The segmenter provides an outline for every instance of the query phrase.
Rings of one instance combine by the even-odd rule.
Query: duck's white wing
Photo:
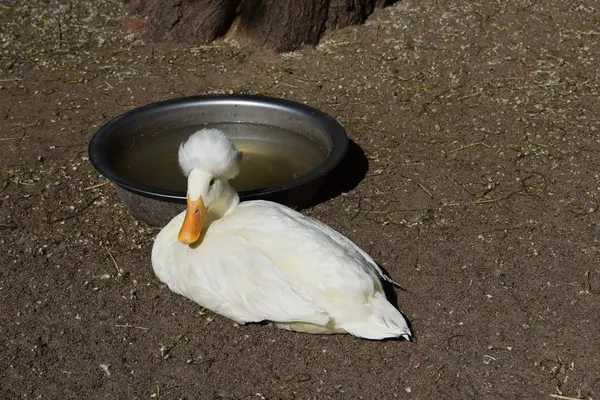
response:
[[[248,243],[262,252],[273,264],[293,290],[304,299],[314,304],[317,309],[323,310],[334,320],[336,325],[357,336],[375,339],[389,337],[410,335],[410,331],[402,315],[386,300],[381,281],[382,272],[368,255],[348,239],[328,226],[288,208],[275,203],[262,201],[253,201],[240,204],[232,215],[225,217],[214,227],[216,231],[234,232]]]
[[[239,323],[257,322],[267,320],[286,323],[301,321],[316,325],[328,325],[329,317],[323,310],[294,291],[282,273],[264,253],[238,235],[230,233],[220,234],[209,232],[206,236],[202,245],[195,249],[173,240],[182,221],[176,220],[171,227],[166,226],[156,239],[152,255],[152,262],[157,277],[168,285],[170,289],[217,313],[225,316]]]

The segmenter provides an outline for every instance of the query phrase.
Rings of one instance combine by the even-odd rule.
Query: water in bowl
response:
[[[262,188],[287,181],[307,173],[325,160],[327,153],[318,143],[303,135],[274,126],[254,124],[232,123],[220,123],[182,129],[156,134],[147,134],[131,146],[122,149],[115,159],[114,169],[128,179],[158,189],[166,189],[185,192],[187,185],[186,179],[179,168],[177,154],[179,145],[193,133],[202,128],[217,128],[229,135],[238,149],[243,153],[239,176],[230,181],[236,190],[241,191]]]

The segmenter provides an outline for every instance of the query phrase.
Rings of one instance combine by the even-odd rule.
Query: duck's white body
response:
[[[215,312],[242,324],[267,320],[272,321],[282,328],[312,333],[348,333],[368,339],[408,336],[410,332],[402,315],[386,300],[381,281],[383,275],[374,261],[348,239],[326,225],[279,204],[263,201],[252,201],[239,204],[231,213],[213,222],[207,230],[201,244],[195,248],[178,242],[177,233],[182,225],[185,212],[178,215],[160,233],[156,239],[152,254],[153,268],[158,278],[176,292]]]
[[[368,339],[379,339],[410,336],[410,331],[404,318],[386,299],[382,285],[383,274],[372,258],[345,237],[329,227],[280,204],[264,201],[238,203],[237,195],[215,214],[208,209],[208,223],[204,225],[201,238],[191,246],[178,241],[178,233],[184,224],[185,212],[174,218],[157,236],[152,252],[152,264],[157,277],[173,291],[190,299],[204,307],[242,324],[268,320],[285,329],[311,333],[348,333]]]

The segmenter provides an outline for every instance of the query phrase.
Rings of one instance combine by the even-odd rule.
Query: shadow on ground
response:
[[[346,155],[342,161],[332,172],[326,179],[324,184],[314,197],[302,208],[308,208],[327,201],[342,194],[350,191],[357,187],[364,178],[368,170],[369,166],[368,160],[364,152],[360,146],[352,140],[349,140],[348,149]]]

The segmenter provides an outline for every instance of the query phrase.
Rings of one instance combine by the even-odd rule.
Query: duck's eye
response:
[[[211,186],[213,186],[215,182],[215,178],[212,178],[209,183],[209,186],[213,187]]]

